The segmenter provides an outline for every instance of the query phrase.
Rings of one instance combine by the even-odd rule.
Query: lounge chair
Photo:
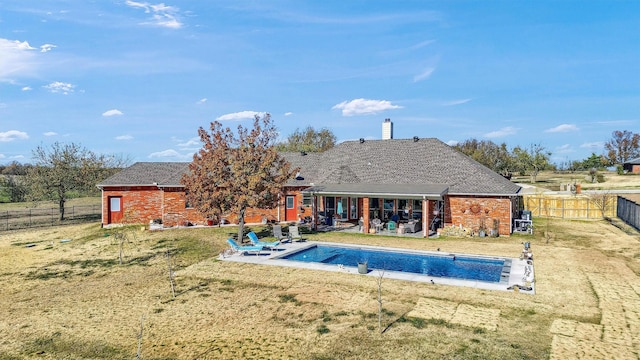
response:
[[[283,234],[281,225],[273,225],[273,235],[276,239],[277,240],[282,242],[290,240],[288,236],[288,234]]]
[[[252,244],[255,246],[262,246],[262,247],[271,249],[279,245],[281,241],[267,242],[261,241],[256,234],[252,231],[247,234],[247,236]]]
[[[234,251],[241,252],[242,256],[246,252],[254,252],[257,256],[264,248],[265,247],[261,245],[245,246],[241,246],[236,243],[233,239],[229,238],[227,241],[231,247]]]
[[[293,225],[289,227],[289,237],[293,242],[293,240],[304,241],[305,239],[300,235],[298,226]]]

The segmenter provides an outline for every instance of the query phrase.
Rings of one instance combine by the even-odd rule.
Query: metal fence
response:
[[[73,206],[65,207],[65,220],[59,221],[60,216],[58,208],[38,208],[19,210],[14,210],[0,211],[0,231],[4,231],[30,228],[72,224],[79,223],[99,221],[101,218],[101,205],[86,205],[82,206]]]
[[[621,196],[618,196],[617,203],[617,216],[626,223],[638,230],[640,230],[640,204]]]

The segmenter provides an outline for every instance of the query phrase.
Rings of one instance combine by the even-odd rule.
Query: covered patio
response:
[[[303,196],[312,206],[312,224],[315,230],[349,231],[373,234],[407,236],[426,238],[431,235],[436,233],[436,229],[443,226],[446,211],[444,207],[446,195],[449,189],[448,185],[438,184],[359,184],[332,184],[314,185],[302,191]]]

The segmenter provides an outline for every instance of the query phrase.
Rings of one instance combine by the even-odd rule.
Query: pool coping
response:
[[[535,281],[530,282],[531,290],[522,289],[527,272],[531,274],[530,279],[533,279],[534,270],[533,261],[518,258],[437,251],[430,251],[378,246],[314,241],[305,241],[303,242],[283,243],[271,250],[265,250],[257,254],[243,253],[236,253],[229,255],[223,254],[219,255],[219,260],[266,265],[279,266],[348,273],[363,276],[383,277],[391,279],[437,284],[469,287],[488,290],[513,291],[515,286],[519,287],[520,292],[527,294],[535,294]],[[336,246],[362,249],[392,251],[406,253],[442,256],[446,255],[495,260],[505,260],[500,282],[486,282],[482,281],[440,277],[428,275],[386,270],[382,271],[371,269],[365,274],[359,274],[357,266],[351,266],[287,260],[281,258],[290,254],[317,245]]]

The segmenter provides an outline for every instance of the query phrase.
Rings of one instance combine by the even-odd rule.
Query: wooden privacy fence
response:
[[[567,219],[603,219],[603,206],[604,208],[604,216],[609,217],[616,217],[616,204],[617,196],[610,194],[600,194],[600,196],[580,195],[552,195],[537,194],[533,195],[523,195],[524,209],[531,211],[533,216],[553,217]]]
[[[84,206],[73,206],[65,207],[65,220],[59,221],[59,208],[39,208],[16,210],[0,211],[0,231],[12,230],[36,227],[40,227],[98,221],[101,219],[101,205],[88,205]]]
[[[640,205],[634,201],[620,196],[618,196],[617,201],[617,216],[626,223],[638,230],[640,230]]]

